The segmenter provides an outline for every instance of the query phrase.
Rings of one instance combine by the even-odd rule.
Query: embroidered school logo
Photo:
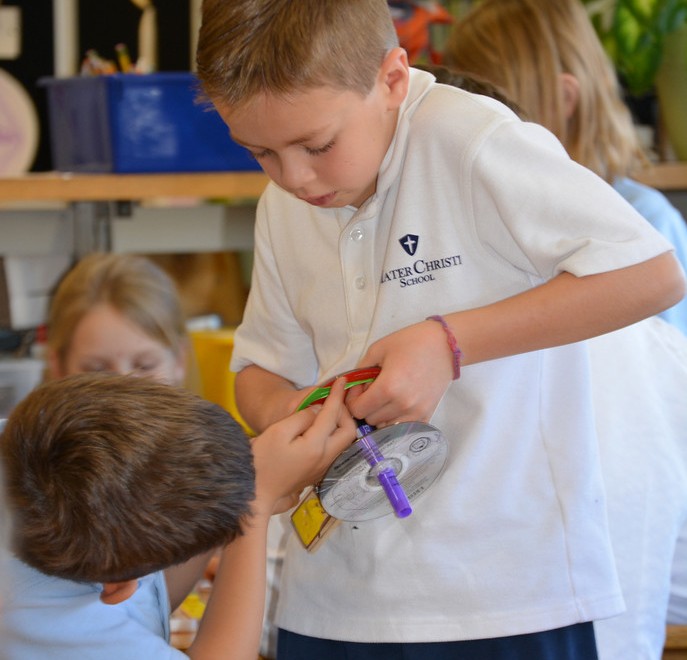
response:
[[[436,281],[439,276],[439,272],[445,269],[451,269],[462,264],[461,256],[457,254],[451,255],[450,254],[436,258],[417,258],[400,266],[393,267],[383,271],[380,280],[380,285],[395,282],[402,288]],[[411,257],[415,257],[419,244],[419,236],[414,234],[407,234],[398,240],[404,251]],[[429,244],[425,243],[424,252]]]
[[[407,254],[411,256],[414,256],[417,250],[419,241],[419,236],[412,234],[407,234],[398,240],[399,242]]]

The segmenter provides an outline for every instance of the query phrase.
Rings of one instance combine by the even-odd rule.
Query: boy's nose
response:
[[[287,161],[282,161],[281,166],[281,186],[292,192],[297,191],[315,179],[315,174],[312,168],[302,159],[294,158]]]

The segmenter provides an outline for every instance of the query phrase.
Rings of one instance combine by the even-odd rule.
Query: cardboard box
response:
[[[162,72],[153,74],[120,74],[63,78],[43,78],[39,82],[47,91],[53,167],[59,171],[137,173],[260,170],[259,166],[246,150],[231,140],[228,129],[215,110],[197,101],[198,80],[195,74],[183,72]]]

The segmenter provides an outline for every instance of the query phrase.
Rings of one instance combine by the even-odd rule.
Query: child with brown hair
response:
[[[294,536],[287,546],[277,613],[279,658],[499,658],[589,660],[596,655],[592,621],[623,609],[608,534],[591,399],[586,346],[581,340],[627,325],[672,305],[684,294],[684,277],[668,242],[603,181],[571,160],[548,130],[524,122],[494,100],[436,83],[431,74],[410,68],[398,43],[386,0],[204,0],[198,50],[198,72],[204,89],[238,142],[248,148],[271,178],[257,209],[254,273],[246,311],[236,334],[232,366],[237,375],[237,400],[243,417],[257,431],[294,410],[313,385],[356,366],[381,366],[381,373],[368,387],[350,390],[346,403],[354,417],[377,427],[408,420],[430,421],[444,433],[452,445],[443,473],[403,520],[389,516],[361,523],[340,523],[315,554],[305,553]]]
[[[13,411],[0,438],[0,449],[9,505],[15,515],[12,542],[13,556],[7,562],[8,601],[3,610],[2,649],[5,658],[72,658],[125,659],[186,657],[168,645],[170,612],[196,581],[209,552],[221,546],[223,556],[204,618],[188,655],[194,658],[254,660],[258,652],[265,587],[265,545],[269,516],[290,506],[301,489],[317,480],[335,457],[353,440],[355,426],[343,406],[343,382],[337,383],[320,411],[302,411],[281,421],[250,443],[241,428],[225,410],[180,388],[173,388],[150,380],[107,374],[80,374],[47,383],[30,393]]]
[[[140,255],[93,252],[79,259],[59,282],[51,301],[48,318],[48,376],[56,378],[83,372],[102,371],[152,378],[169,385],[184,386],[196,393],[200,393],[198,364],[191,348],[181,301],[175,282],[169,274],[149,258]],[[273,576],[275,560],[269,551],[268,607],[277,589]],[[206,577],[211,579],[216,569],[217,556],[209,561]],[[264,638],[274,629],[269,624],[268,608]],[[263,642],[263,652],[268,650],[267,642]]]

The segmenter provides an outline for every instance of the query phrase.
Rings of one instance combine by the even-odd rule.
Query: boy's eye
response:
[[[333,140],[332,141],[319,148],[315,148],[305,147],[306,151],[309,155],[318,155],[323,154],[331,150],[335,143]]]
[[[252,150],[247,150],[250,157],[256,160],[259,160],[268,156],[271,152],[270,150],[266,149],[258,152],[250,151]]]
[[[331,150],[335,143],[335,141],[333,140],[321,147],[315,148],[304,146],[306,153],[314,156],[323,154]],[[260,160],[269,156],[273,153],[270,149],[265,149],[260,151],[254,151],[248,150],[249,155],[256,160]]]

